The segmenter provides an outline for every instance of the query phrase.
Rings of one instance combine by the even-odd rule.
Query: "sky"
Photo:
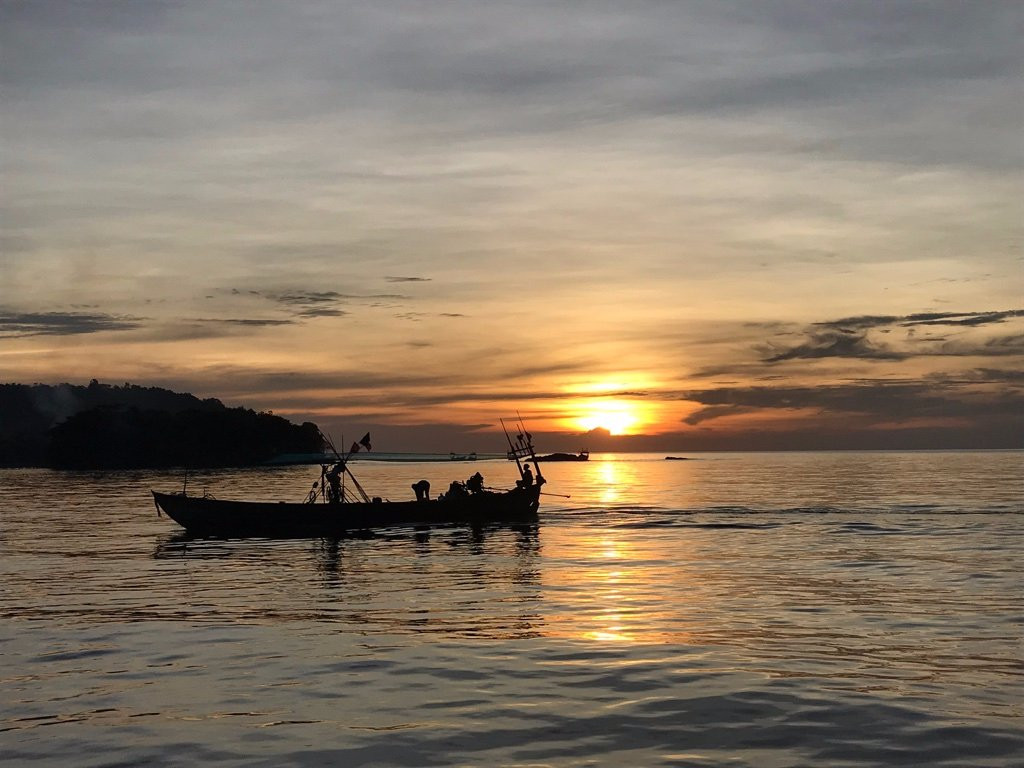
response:
[[[0,3],[0,382],[135,383],[162,386],[319,424],[336,436],[373,431],[378,450],[501,451],[500,418],[521,415],[542,446],[553,449],[660,450],[1020,447],[1024,441],[1024,179],[1024,5],[1010,2],[390,2],[5,2]]]

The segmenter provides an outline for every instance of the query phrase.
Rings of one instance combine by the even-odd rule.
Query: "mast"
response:
[[[536,456],[532,442],[532,434],[526,430],[525,425],[521,416],[517,409],[517,416],[521,430],[525,435],[526,439],[525,443],[528,447],[530,452],[530,459],[532,459],[536,473],[536,477],[535,481],[538,486],[544,485],[545,480],[541,472],[540,466]]]
[[[532,459],[535,467],[537,483],[542,485],[543,479],[532,441],[532,434],[526,430],[521,417],[517,411],[517,423],[519,430],[514,443],[503,420],[500,421],[510,448],[506,455],[508,460],[515,460],[522,479],[525,477],[523,464],[528,465]]]
[[[326,476],[329,480],[332,475],[343,482],[346,473],[351,480],[363,502],[369,503],[371,500],[357,479],[348,467],[348,462],[354,452],[350,449],[344,457],[340,456],[330,438],[321,432],[321,436],[334,454],[336,462],[329,472],[326,472]],[[339,489],[338,502],[346,502],[347,491],[342,483]]]

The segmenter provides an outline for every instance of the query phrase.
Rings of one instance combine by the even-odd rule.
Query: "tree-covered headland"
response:
[[[0,466],[12,467],[41,466],[82,469],[251,466],[285,453],[319,453],[323,447],[320,431],[311,421],[298,425],[271,413],[228,407],[215,398],[205,399],[160,388],[133,385],[113,386],[93,381],[88,385],[0,384]]]

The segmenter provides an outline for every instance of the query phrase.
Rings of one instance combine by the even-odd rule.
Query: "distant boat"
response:
[[[585,450],[578,453],[579,454],[563,453],[555,453],[543,456],[536,457],[536,461],[585,461],[589,460],[589,451]]]
[[[446,492],[433,499],[429,499],[429,484],[424,480],[413,484],[416,500],[394,501],[369,496],[347,466],[360,447],[355,443],[344,458],[335,452],[334,465],[322,464],[320,481],[314,483],[304,502],[226,500],[207,496],[188,496],[185,489],[177,493],[152,492],[158,513],[163,512],[194,536],[295,538],[306,537],[339,537],[353,532],[398,526],[415,526],[536,522],[541,488],[545,482],[530,438],[513,441],[506,431],[510,449],[507,457],[516,463],[520,478],[511,489],[486,489],[478,472],[466,482],[452,481]],[[536,471],[536,481],[528,466],[532,460]],[[360,443],[370,450],[368,434]]]
[[[475,452],[468,454],[456,454],[452,452],[449,457],[451,461],[476,461],[477,457]]]

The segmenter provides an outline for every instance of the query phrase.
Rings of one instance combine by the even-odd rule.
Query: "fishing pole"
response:
[[[545,492],[541,491],[540,494],[550,496],[569,499],[571,496],[567,494],[561,494],[549,492]],[[506,493],[509,489],[496,488],[492,487],[488,487],[484,486],[483,490],[494,492]]]

